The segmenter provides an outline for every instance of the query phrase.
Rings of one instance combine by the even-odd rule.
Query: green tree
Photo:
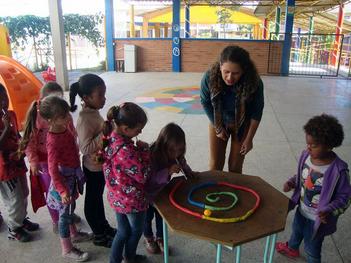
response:
[[[36,64],[34,69],[39,69],[38,49],[44,46],[49,48],[51,45],[51,31],[48,17],[41,17],[30,15],[24,15],[26,16],[8,17],[0,17],[0,22],[4,23],[9,30],[11,42],[15,46],[13,47],[24,49],[31,39],[33,45]],[[96,47],[102,46],[104,42],[98,27],[102,23],[103,19],[102,14],[90,15],[67,14],[63,16],[64,22],[64,30],[66,35],[67,45],[70,45],[71,35],[76,35],[87,39]],[[45,58],[47,58],[50,51],[47,51]],[[43,61],[41,58],[41,67],[43,67]],[[41,55],[44,52],[40,52]]]

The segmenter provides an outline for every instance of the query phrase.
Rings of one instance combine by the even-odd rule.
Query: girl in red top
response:
[[[29,110],[28,111],[23,135],[19,147],[19,153],[25,153],[28,159],[30,166],[30,176],[31,198],[33,210],[35,212],[41,207],[46,205],[46,198],[51,179],[48,170],[46,141],[48,130],[48,123],[39,113],[39,106],[43,98],[54,95],[61,97],[63,97],[63,90],[61,86],[55,82],[48,82],[42,87],[39,100],[33,102]],[[52,220],[54,233],[58,233],[58,224],[59,216],[58,211],[48,207],[49,212]],[[73,119],[71,119],[68,126],[73,132],[74,130]],[[80,217],[73,214],[75,223],[80,221]]]
[[[27,203],[26,199],[29,193],[27,184],[26,175],[27,170],[22,156],[17,155],[18,144],[20,137],[17,126],[17,122],[15,112],[8,110],[9,100],[5,87],[0,84],[0,107],[1,105],[0,119],[0,195],[7,209],[8,215],[9,238],[23,242],[28,242],[32,236],[24,230],[33,231],[38,229],[39,225],[31,222],[26,218],[27,212]]]
[[[78,242],[87,241],[92,238],[89,234],[82,232],[78,232],[74,224],[72,215],[76,205],[75,201],[78,197],[78,190],[81,195],[85,178],[80,166],[79,152],[76,140],[76,134],[67,127],[71,119],[69,112],[70,107],[66,101],[59,97],[55,96],[49,96],[43,99],[39,107],[39,111],[41,115],[48,123],[48,130],[46,143],[48,158],[48,169],[52,180],[48,191],[47,202],[49,207],[59,212],[59,232],[61,243],[63,257],[80,261],[86,261],[89,257],[88,252],[83,252],[73,246],[71,241]]]
[[[136,145],[132,139],[141,133],[147,121],[147,117],[142,108],[135,104],[130,102],[126,102],[119,106],[114,106],[109,109],[103,131],[105,136],[108,136],[107,145],[104,150],[105,158],[103,166],[103,170],[108,191],[107,196],[111,206],[115,210],[118,226],[117,232],[114,238],[111,249],[110,263],[121,263],[123,258],[123,250],[124,252],[124,262],[139,262],[145,260],[145,256],[140,255],[136,255],[137,246],[142,233],[145,215],[148,205],[144,188],[146,180],[150,172],[150,156],[148,146],[145,142],[138,141]]]

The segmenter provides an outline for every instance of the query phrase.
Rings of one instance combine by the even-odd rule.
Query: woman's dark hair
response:
[[[229,62],[238,64],[241,68],[243,72],[239,82],[244,84],[243,96],[248,99],[258,88],[260,79],[256,67],[254,63],[251,59],[249,53],[244,49],[238,46],[227,46],[221,53],[218,61],[213,64],[210,69],[210,89],[216,91],[221,91],[225,85],[225,83],[222,77],[220,67],[224,63]]]
[[[168,152],[173,149],[178,145],[184,145],[184,150],[181,156],[184,156],[186,151],[186,145],[185,134],[181,127],[174,123],[169,123],[161,130],[157,139],[151,146],[152,157],[157,165],[156,169],[160,169],[163,168],[168,167],[170,161],[175,161],[169,159]]]
[[[145,112],[141,107],[134,103],[130,102],[125,102],[118,106],[114,106],[109,109],[107,113],[107,121],[105,121],[103,128],[103,133],[105,136],[109,136],[116,124],[117,126],[121,125],[125,125],[130,128],[134,128],[141,124],[141,125],[145,125],[147,121],[147,116]]]
[[[102,78],[101,79],[98,75],[92,74],[85,74],[79,78],[78,82],[73,83],[70,87],[69,98],[70,98],[70,102],[71,108],[70,106],[70,111],[73,112],[77,109],[77,105],[75,105],[75,99],[78,94],[81,99],[85,95],[89,96],[98,87],[105,86],[105,84]]]
[[[46,120],[48,120],[58,118],[62,118],[66,117],[69,112],[70,107],[69,106],[67,102],[63,99],[57,96],[48,96],[42,100],[39,106],[39,112],[42,117]]]
[[[308,121],[303,127],[305,133],[311,136],[317,143],[321,144],[330,148],[334,148],[339,146],[342,144],[344,137],[343,127],[335,117],[331,115],[324,114],[315,116]]]

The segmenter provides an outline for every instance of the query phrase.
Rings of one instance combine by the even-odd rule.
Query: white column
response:
[[[50,23],[51,29],[53,46],[54,54],[54,58],[56,73],[56,82],[63,87],[64,91],[69,89],[69,85],[67,67],[66,53],[65,44],[65,39],[63,23],[62,10],[61,0],[48,0],[49,4]]]

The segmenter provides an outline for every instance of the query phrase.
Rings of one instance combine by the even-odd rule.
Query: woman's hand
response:
[[[224,141],[227,141],[229,137],[228,134],[224,128],[223,128],[220,133],[217,133],[216,136]]]
[[[63,204],[67,204],[71,203],[72,200],[70,199],[72,199],[70,195],[68,194],[70,193],[65,193],[61,195],[62,202]]]
[[[241,155],[245,155],[253,148],[253,144],[252,140],[248,139],[245,139],[241,147],[240,152]]]

